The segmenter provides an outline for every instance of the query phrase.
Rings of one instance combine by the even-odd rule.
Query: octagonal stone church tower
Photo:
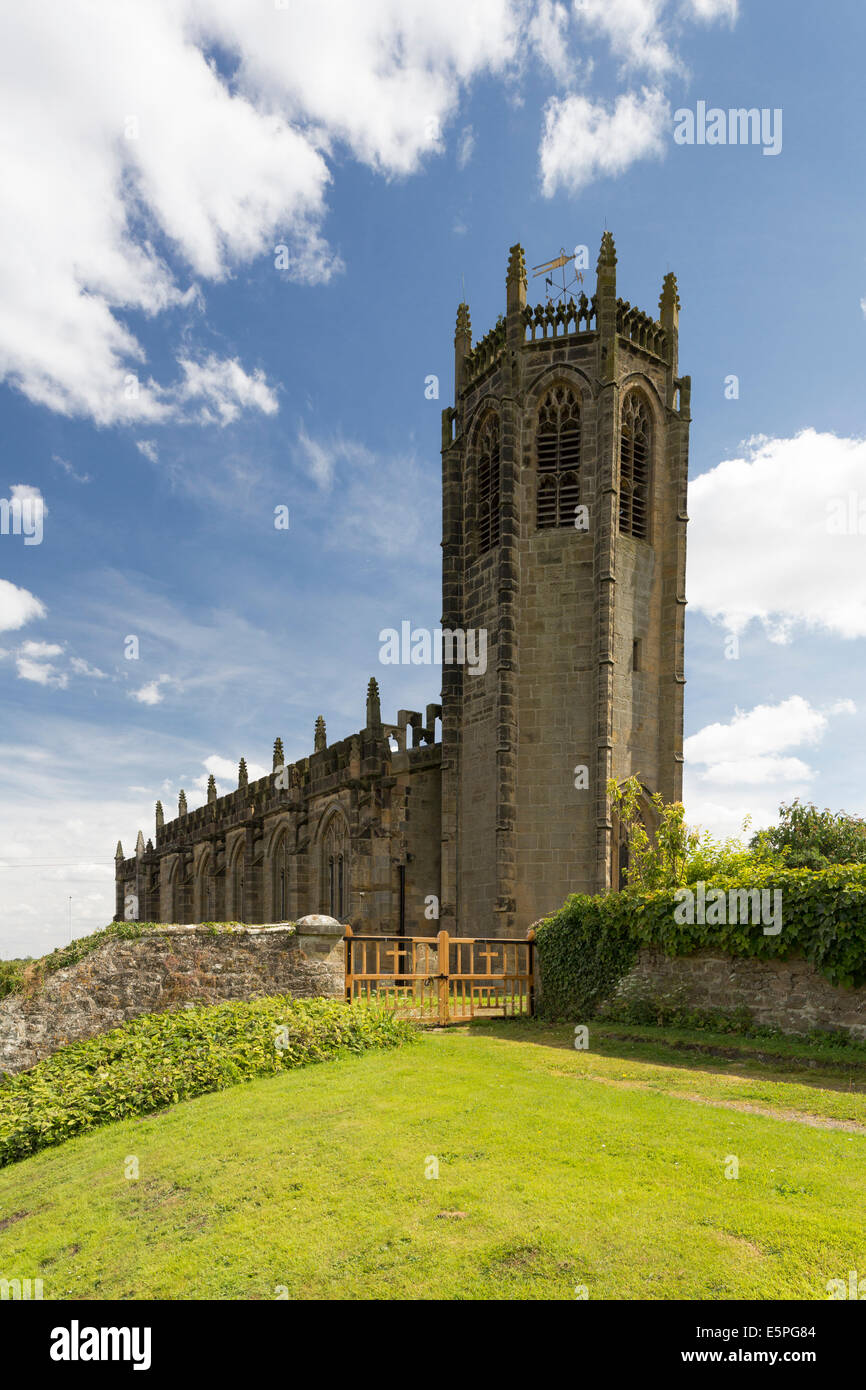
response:
[[[575,891],[596,892],[619,886],[620,846],[606,791],[607,780],[637,774],[646,790],[681,799],[686,523],[690,378],[678,376],[678,292],[673,274],[664,277],[657,320],[617,298],[615,242],[605,230],[598,257],[596,295],[529,308],[523,249],[512,247],[507,275],[506,313],[474,348],[467,304],[458,308],[455,342],[455,405],[443,413],[443,628],[487,629],[489,654],[484,675],[461,666],[443,667],[442,824],[442,901],[462,934],[516,935]]]
[[[574,892],[599,892],[620,886],[622,847],[605,786],[636,773],[646,792],[681,798],[684,596],[690,378],[677,376],[679,294],[672,273],[663,278],[658,320],[617,298],[615,242],[606,230],[601,241],[595,295],[529,307],[523,248],[512,247],[506,281],[506,313],[474,347],[467,304],[456,313],[454,405],[443,412],[443,631],[485,637],[486,662],[443,664],[441,702],[383,721],[377,680],[369,680],[364,726],[332,742],[322,716],[316,722],[312,753],[286,766],[280,738],[275,741],[272,773],[251,782],[242,758],[236,787],[221,796],[211,776],[206,804],[189,812],[183,790],[172,821],[157,802],[155,842],[139,837],[133,857],[116,852],[117,917],[188,923],[204,919],[273,922],[324,911],[363,933],[516,936]]]

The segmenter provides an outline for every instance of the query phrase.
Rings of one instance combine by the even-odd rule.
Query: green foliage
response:
[[[150,1116],[105,1127],[0,1170],[2,1274],[43,1275],[44,1297],[83,1307],[82,1300],[259,1300],[404,1300],[424,1297],[449,1302],[574,1300],[575,1285],[586,1284],[590,1300],[764,1300],[824,1300],[829,1275],[844,1276],[863,1248],[862,1126],[866,1123],[866,1095],[855,1049],[838,1055],[837,1071],[808,1066],[815,1052],[801,1042],[772,1046],[727,1038],[737,1064],[722,1067],[702,1044],[710,1035],[623,1037],[624,1026],[590,1025],[590,1050],[574,1050],[573,1026],[501,1018],[425,1036],[413,1047],[369,1052],[348,1062],[267,1076]],[[724,1182],[725,1157],[739,1153],[741,1181]],[[424,1181],[431,1152],[439,1159],[439,1180]],[[130,1155],[138,1158],[139,1181],[126,1180]]]
[[[0,999],[14,992],[18,992],[23,989],[26,969],[31,963],[31,958],[17,958],[19,959],[0,960]]]
[[[112,922],[90,935],[78,938],[40,958],[4,961],[0,960],[0,998],[12,993],[25,993],[39,990],[47,975],[77,963],[110,939],[135,939],[147,933],[164,931],[167,924],[132,921]],[[234,931],[243,925],[235,922],[207,922],[200,925],[208,928],[211,934]]]
[[[645,824],[642,812],[643,790],[637,777],[633,776],[621,784],[610,778],[607,789],[611,804],[626,832],[629,855],[627,885],[645,891],[678,885],[685,881],[685,870],[690,851],[698,843],[698,832],[686,827],[683,803],[665,803],[658,792],[647,798],[658,816],[658,823],[651,837]]]
[[[730,1034],[746,1037],[768,1037],[781,1031],[755,1025],[751,1012],[742,1006],[729,1011],[699,1008],[688,1003],[687,989],[681,986],[664,993],[647,992],[637,986],[607,1001],[598,1011],[597,1016],[604,1021],[631,1025],[694,1030]]]
[[[733,877],[750,872],[757,866],[775,866],[780,868],[785,866],[785,857],[770,846],[761,832],[753,837],[749,845],[737,837],[719,841],[707,831],[699,831],[690,847],[683,882],[689,884]],[[743,833],[748,832],[749,822],[749,817],[743,824]]]
[[[607,903],[626,897],[621,894],[610,897],[571,895],[561,909],[539,925],[536,932],[537,954],[541,975],[541,1014],[548,1019],[568,1019],[580,1022],[591,1017],[598,1003],[609,996],[636,959],[638,947],[632,934],[630,917],[625,914],[613,914],[607,910]]]
[[[755,849],[766,846],[775,854],[783,856],[788,866],[819,869],[835,863],[866,863],[866,821],[843,811],[834,814],[827,808],[820,810],[812,803],[801,803],[798,797],[791,804],[780,804],[780,825],[756,833],[750,843]]]
[[[663,993],[647,993],[638,987],[622,992],[597,1011],[597,1018],[609,1023],[703,1032],[770,1041],[787,1040],[792,1036],[780,1027],[757,1023],[751,1011],[744,1006],[728,1010],[698,1008],[688,1002],[686,987],[682,986]],[[820,1049],[823,1055],[844,1050],[864,1053],[863,1042],[843,1029],[811,1029],[802,1035],[804,1040]]]
[[[416,1037],[412,1026],[373,1006],[327,999],[294,999],[287,995],[259,1000],[189,1008],[177,1012],[144,1015],[104,1035],[63,1048],[31,1069],[0,1084],[0,1166],[109,1122],[152,1112],[168,1105],[261,1076],[376,1047],[396,1047]]]
[[[641,893],[633,889],[600,897],[571,896],[562,909],[539,926],[537,936],[541,983],[541,1011],[545,1017],[583,1021],[629,970],[640,948],[652,948],[670,956],[682,956],[710,947],[722,955],[768,959],[805,958],[834,985],[850,987],[866,984],[866,865],[839,865],[820,870],[780,868],[773,863],[750,862],[735,873],[714,877],[711,884],[728,894],[733,890],[781,891],[782,931],[777,935],[765,935],[761,923],[729,921],[723,924],[676,921],[677,889],[667,888]]]
[[[686,825],[683,803],[665,803],[658,792],[647,798],[655,813],[657,826],[651,831],[644,822],[645,794],[637,777],[633,776],[621,784],[611,778],[607,788],[612,807],[626,833],[629,857],[626,879],[628,888],[646,892],[737,874],[754,866],[774,864],[781,868],[788,862],[786,856],[764,831],[756,834],[748,845],[741,839],[718,840],[707,831]],[[749,830],[748,817],[743,824],[743,834]]]
[[[655,947],[674,957],[711,947],[723,954],[768,959],[802,955],[834,985],[857,986],[866,983],[866,866],[846,865],[819,870],[778,868],[775,864],[749,864],[736,874],[714,877],[711,885],[728,893],[735,890],[781,892],[782,928],[778,935],[765,935],[760,924],[732,921],[722,924],[677,922],[674,914],[677,902],[674,892],[666,891],[645,895],[636,902],[632,929],[641,946]],[[629,912],[626,901],[617,909],[616,899],[626,899],[626,894],[610,898],[610,911]]]

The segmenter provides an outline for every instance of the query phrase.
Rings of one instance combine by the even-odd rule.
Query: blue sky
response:
[[[863,6],[790,7],[779,0],[504,0],[343,3],[240,4],[239,0],[91,6],[72,1],[60,10],[7,14],[2,105],[4,188],[14,190],[0,228],[0,496],[44,508],[41,545],[0,533],[0,954],[41,953],[69,935],[90,931],[113,915],[113,846],[152,834],[155,798],[173,815],[179,787],[198,805],[210,771],[229,790],[239,756],[265,770],[277,733],[291,758],[309,752],[317,713],[337,738],[360,727],[368,676],[378,675],[386,718],[438,698],[437,669],[379,666],[379,630],[390,625],[436,626],[440,612],[440,410],[451,398],[455,307],[465,288],[477,339],[503,310],[508,246],[521,240],[530,266],[584,243],[594,261],[605,224],[617,241],[619,294],[655,314],[664,273],[675,270],[681,294],[680,368],[693,377],[687,641],[687,815],[727,835],[750,813],[758,825],[794,794],[866,814],[858,751],[865,745],[866,501],[863,389],[866,282],[862,139]],[[698,105],[782,110],[782,149],[674,143],[675,112]],[[274,507],[289,507],[289,530],[274,529]],[[428,374],[440,377],[440,400],[424,398]],[[139,660],[124,658],[127,637],[139,638]],[[830,523],[842,498],[851,522]]]

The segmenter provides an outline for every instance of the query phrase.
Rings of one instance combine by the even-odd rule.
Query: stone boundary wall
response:
[[[137,1016],[180,1007],[190,1003],[214,1003],[274,995],[342,997],[344,989],[343,927],[326,919],[314,925],[295,924],[238,928],[216,932],[204,926],[167,925],[130,939],[111,937],[77,963],[46,976],[43,986],[31,994],[14,993],[0,1000],[0,1072],[15,1073],[30,1067],[65,1044],[102,1034]]]
[[[616,992],[652,996],[681,994],[685,1005],[728,1012],[742,1006],[748,1009],[758,1024],[774,1026],[788,1032],[804,1033],[814,1029],[844,1029],[857,1039],[866,1039],[866,987],[848,989],[833,985],[804,959],[772,960],[721,956],[707,949],[688,956],[670,957],[652,950],[642,950],[634,968],[624,978]]]

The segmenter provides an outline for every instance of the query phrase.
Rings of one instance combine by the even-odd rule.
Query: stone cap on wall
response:
[[[311,914],[294,922],[287,921],[267,924],[247,924],[238,922],[181,924],[177,923],[158,923],[148,924],[148,931],[155,934],[203,932],[209,935],[221,934],[254,935],[281,932],[301,935],[314,934],[343,936],[345,932],[345,925],[326,915]]]
[[[324,935],[338,935],[342,937],[345,932],[344,926],[333,917],[321,914],[309,914],[297,921],[294,925],[298,932],[304,934],[310,933]]]

